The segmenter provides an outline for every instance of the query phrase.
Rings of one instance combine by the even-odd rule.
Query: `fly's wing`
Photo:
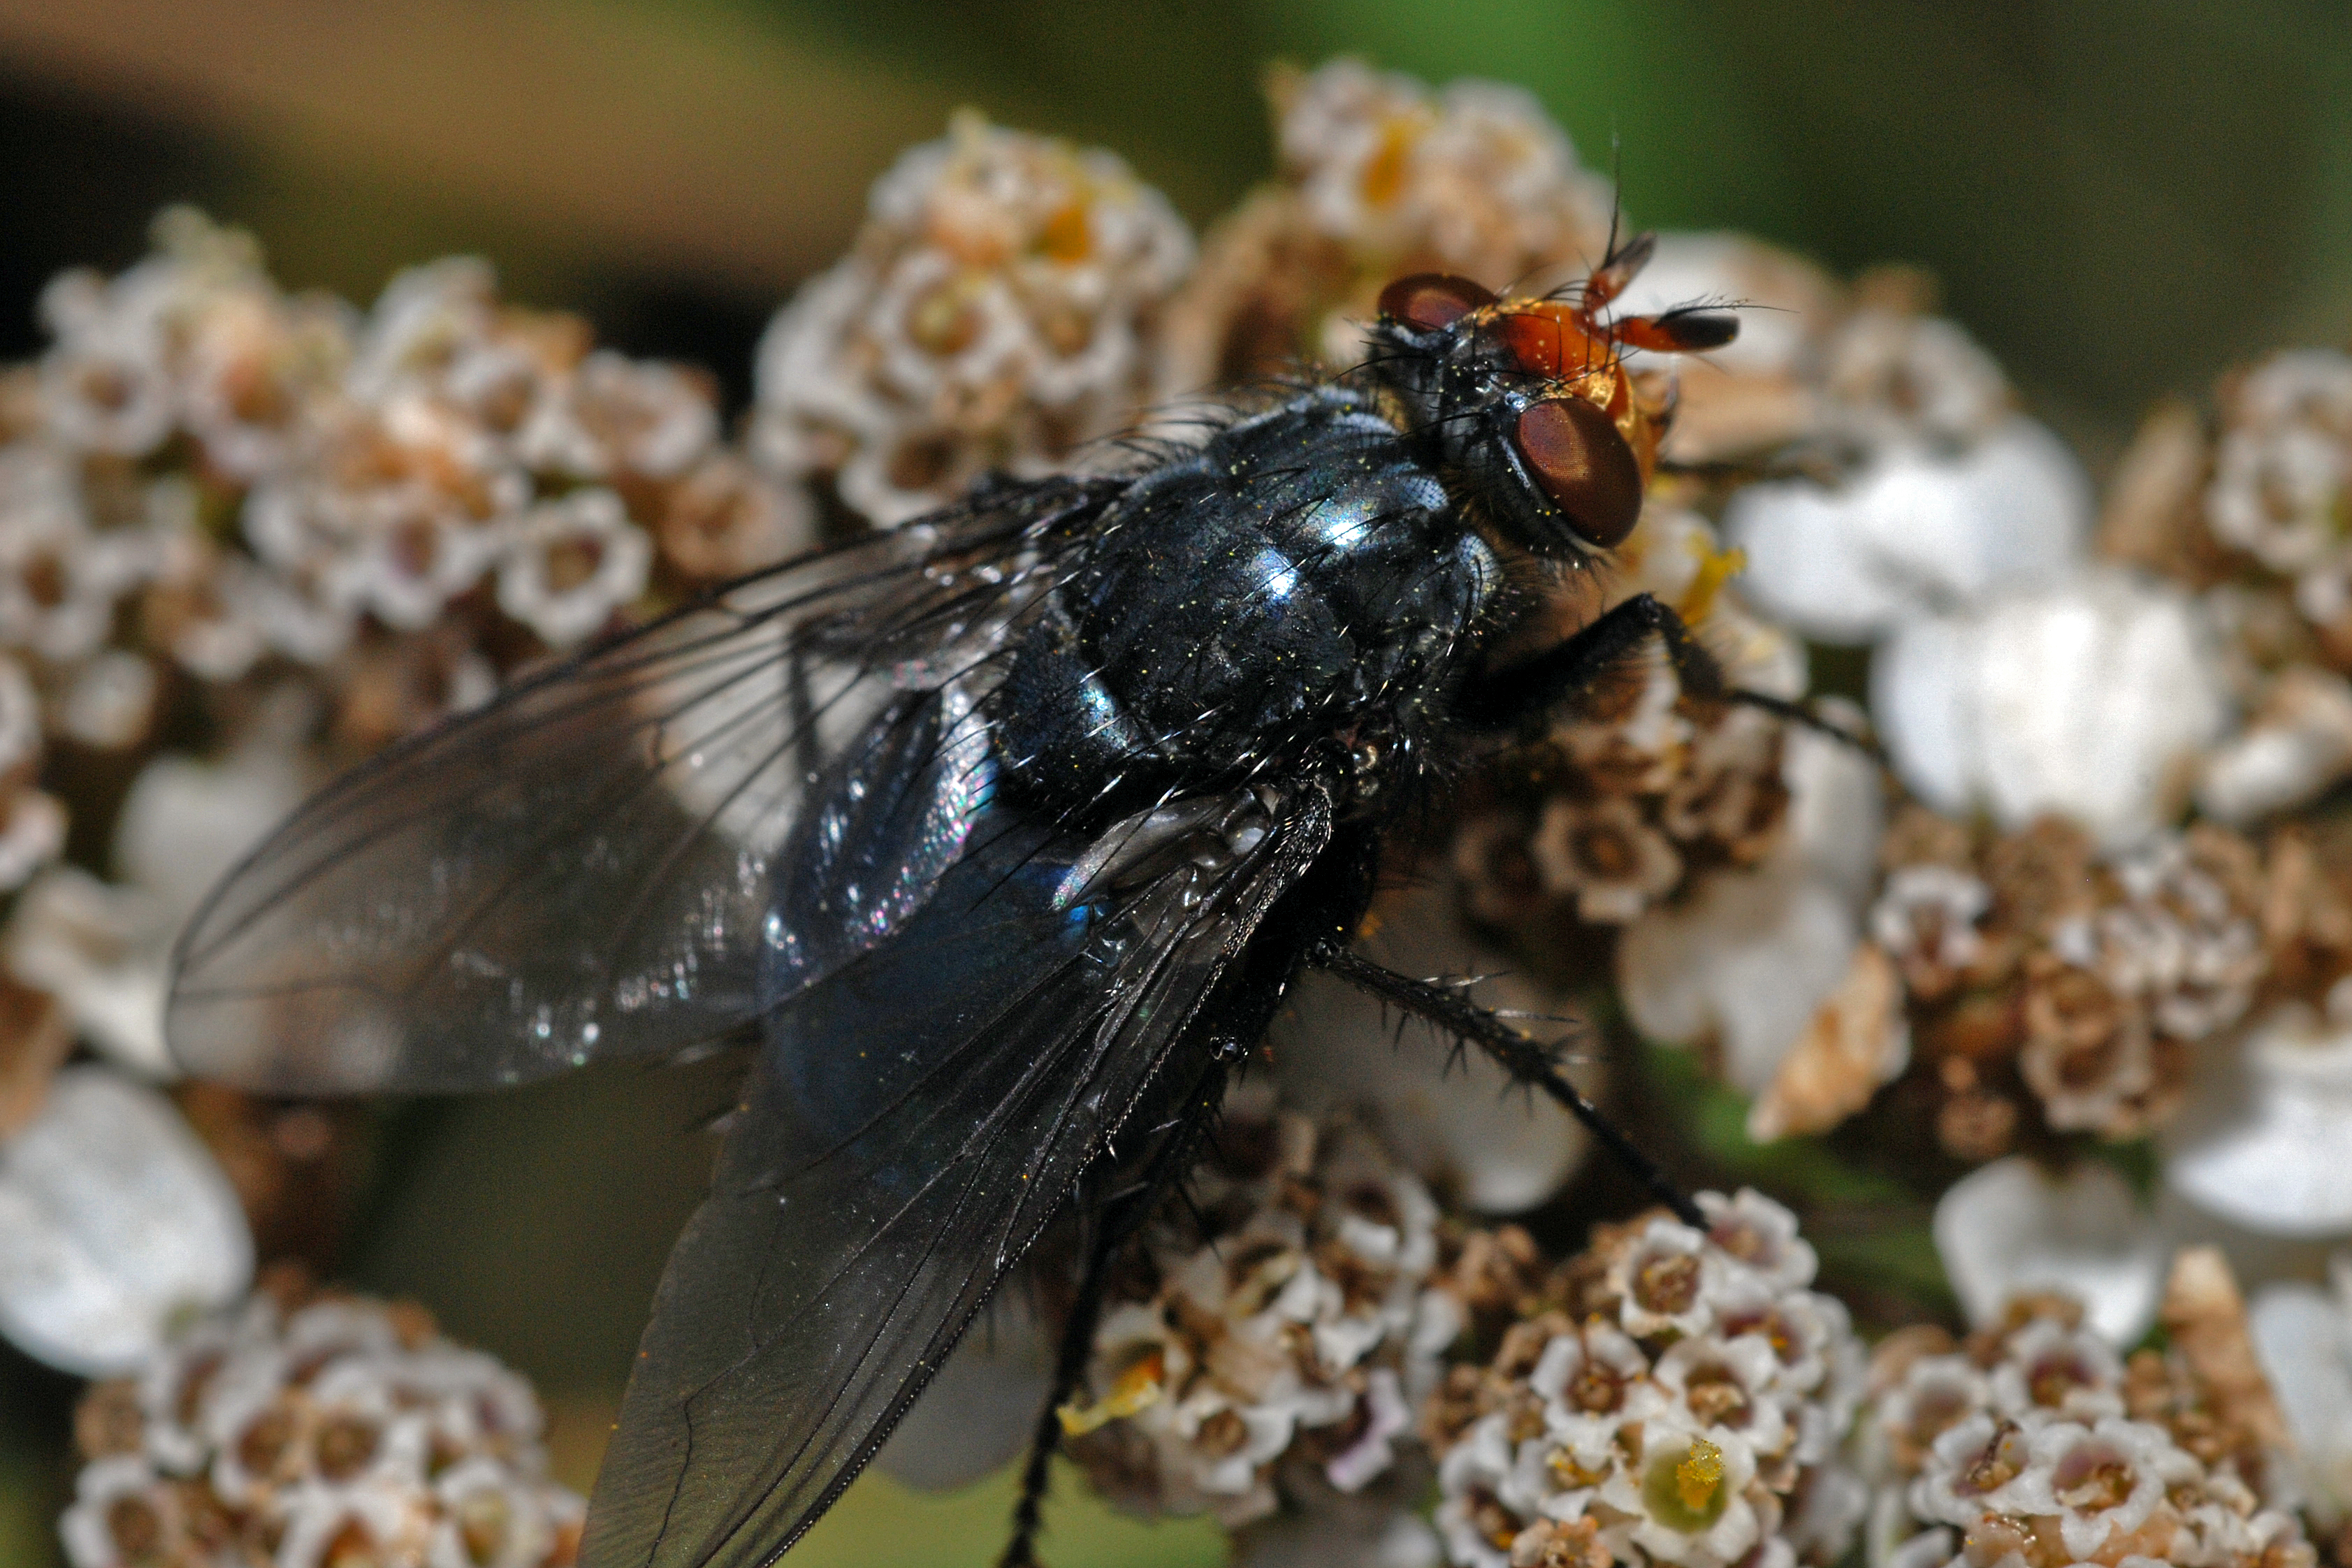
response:
[[[725,1146],[712,1194],[689,1225],[671,1259],[593,1500],[583,1557],[586,1568],[737,1568],[772,1562],[823,1512],[881,1445],[1003,1277],[1163,1068],[1177,1086],[1205,1065],[1203,1004],[1276,900],[1328,840],[1328,806],[1313,793],[1290,805],[1252,798],[1182,803],[1086,845],[996,812],[983,820],[984,839],[950,871],[927,906],[894,936],[810,987],[777,1014]]]
[[[810,783],[827,776],[889,705],[926,692],[938,699],[899,725],[896,759],[912,768],[922,726],[966,717],[1008,620],[1047,572],[1035,542],[1106,501],[1120,482],[1066,479],[1018,488],[867,543],[772,569],[513,689],[487,708],[394,749],[315,797],[228,877],[180,936],[165,1026],[175,1058],[192,1074],[289,1094],[472,1089],[521,1082],[595,1059],[667,1053],[728,1034],[759,1013],[762,931],[778,895],[771,868],[788,843]],[[931,817],[909,816],[901,844],[872,843],[874,855],[899,855],[900,915],[962,847],[959,797],[935,777]]]

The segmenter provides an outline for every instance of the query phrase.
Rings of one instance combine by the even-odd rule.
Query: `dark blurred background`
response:
[[[455,248],[493,256],[517,298],[583,310],[624,347],[703,359],[741,395],[751,339],[772,305],[847,240],[867,184],[901,145],[937,133],[953,107],[1110,145],[1204,224],[1267,169],[1264,65],[1349,52],[1428,77],[1497,75],[1538,91],[1597,166],[1617,156],[1628,211],[1651,226],[1742,227],[1846,268],[1887,258],[1924,262],[1946,280],[1949,307],[1990,345],[2044,408],[2096,439],[2165,390],[2198,388],[2228,360],[2281,340],[2340,339],[2352,326],[2352,16],[2322,1],[2026,0],[1984,5],[1805,0],[1762,6],[1696,0],[1156,0],[942,4],[940,0],[0,0],[0,353],[32,349],[31,298],[59,266],[131,260],[156,205],[185,197],[261,235],[282,278],[370,299],[392,268]]]
[[[756,335],[777,303],[849,240],[869,180],[967,102],[1004,122],[1108,144],[1204,226],[1269,169],[1262,68],[1348,51],[1429,78],[1493,75],[1535,89],[1597,167],[1617,161],[1626,209],[1644,225],[1752,230],[1846,271],[1875,260],[1917,261],[1942,277],[1948,306],[2006,363],[2033,405],[2103,467],[2153,398],[2203,389],[2221,366],[2273,344],[2352,337],[2352,20],[2339,3],[2039,0],[1979,5],[1808,0],[1767,6],[1694,0],[1132,0],[1116,7],[1058,0],[0,0],[0,359],[36,353],[33,299],[58,268],[133,261],[157,207],[185,199],[259,235],[281,279],[369,300],[395,268],[454,250],[493,258],[513,299],[582,310],[623,348],[707,363],[740,405]],[[585,1484],[662,1256],[706,1173],[706,1149],[686,1132],[717,1100],[688,1075],[615,1073],[490,1101],[405,1111],[388,1129],[404,1176],[363,1227],[350,1269],[373,1288],[411,1291],[537,1379],[551,1401],[558,1468]],[[69,1470],[61,1446],[70,1385],[11,1359],[0,1367],[0,1560],[41,1563]],[[1003,1489],[939,1505],[865,1485],[793,1562],[980,1563],[993,1551]],[[1207,1563],[1220,1552],[1207,1526],[1114,1527],[1097,1510],[1065,1514],[1066,1563]]]

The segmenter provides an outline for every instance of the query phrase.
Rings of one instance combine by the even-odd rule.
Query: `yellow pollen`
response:
[[[1116,1420],[1134,1415],[1158,1403],[1163,1395],[1164,1363],[1161,1352],[1155,1350],[1140,1358],[1116,1380],[1108,1395],[1099,1402],[1082,1409],[1074,1403],[1060,1405],[1055,1412],[1065,1433],[1072,1437],[1083,1436]]]
[[[1426,113],[1407,113],[1390,117],[1381,124],[1378,144],[1358,176],[1359,193],[1367,205],[1380,209],[1396,201],[1404,187],[1411,153],[1428,128]]]
[[[1044,254],[1055,262],[1071,265],[1087,259],[1092,251],[1091,227],[1087,211],[1083,202],[1074,199],[1060,208],[1048,219],[1039,237],[1038,246]]]
[[[1724,1470],[1722,1453],[1717,1447],[1703,1437],[1694,1437],[1687,1455],[1676,1467],[1675,1477],[1678,1494],[1685,1506],[1695,1512],[1702,1511],[1712,1499],[1723,1478]]]
[[[1702,536],[1694,536],[1688,542],[1689,550],[1698,563],[1697,572],[1675,608],[1686,625],[1696,626],[1705,620],[1725,583],[1744,570],[1747,563],[1743,549],[1717,550]]]

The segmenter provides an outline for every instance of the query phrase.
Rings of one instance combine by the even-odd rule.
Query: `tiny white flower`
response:
[[[1895,960],[1913,959],[1948,969],[1965,967],[1980,954],[1983,945],[1976,925],[1991,907],[1991,890],[1983,880],[1973,874],[1937,864],[1900,866],[1887,876],[1882,894],[1870,914],[1870,935]]]
[[[77,1477],[75,1500],[58,1521],[58,1531],[70,1568],[140,1568],[141,1563],[158,1561],[155,1552],[176,1552],[186,1545],[185,1518],[174,1492],[142,1455],[111,1455],[91,1462]],[[119,1537],[127,1531],[137,1538],[136,1548],[128,1547]]]
[[[2268,567],[2288,575],[2340,567],[2344,552],[2341,501],[2352,479],[2352,357],[2336,350],[2309,349],[2278,353],[2248,373],[2236,385],[2207,501],[2206,513],[2218,538],[2248,552]]]
[[[94,654],[110,636],[120,600],[152,574],[160,559],[153,538],[143,528],[125,527],[100,531],[93,529],[68,455],[42,444],[20,443],[0,449],[0,642],[28,649],[47,660],[68,663]]]
[[[153,895],[104,882],[74,866],[51,867],[28,886],[13,910],[5,936],[5,961],[18,981],[58,996],[79,1034],[122,1065],[148,1079],[177,1077],[162,1034],[166,961],[179,917]]]
[[[177,415],[175,390],[166,343],[165,320],[174,305],[180,281],[167,258],[152,258],[110,283],[85,270],[62,274],[47,287],[39,301],[39,314],[58,340],[41,362],[42,404],[52,434],[69,447],[121,457],[143,457],[168,437]]]
[[[2294,666],[2282,671],[2247,727],[2215,748],[2206,758],[2196,788],[2196,802],[2206,815],[2234,824],[2249,823],[2272,813],[2307,805],[2352,772],[2352,687],[2341,675],[2307,666]]]
[[[146,739],[154,721],[158,694],[156,667],[143,655],[119,648],[108,648],[74,670],[58,713],[59,728],[70,738],[99,750],[125,751]]]
[[[534,509],[517,522],[497,577],[499,608],[557,647],[572,645],[601,629],[617,609],[635,599],[645,589],[653,554],[648,538],[630,521],[619,496],[604,489],[583,489]]]
[[[1611,1292],[1622,1298],[1618,1322],[1629,1335],[1646,1336],[1670,1331],[1682,1335],[1704,1334],[1714,1323],[1717,1299],[1722,1291],[1728,1261],[1698,1232],[1666,1217],[1653,1218],[1612,1268],[1608,1277]]]
[[[1699,1194],[1696,1202],[1708,1221],[1708,1239],[1775,1287],[1792,1289],[1811,1285],[1818,1266],[1816,1251],[1800,1236],[1797,1219],[1791,1211],[1752,1188],[1743,1187],[1730,1200],[1712,1192]]]
[[[718,416],[708,391],[674,364],[635,361],[607,349],[593,352],[538,405],[516,437],[517,454],[530,467],[592,479],[607,479],[617,474],[635,474],[664,480],[679,475],[705,455],[718,437]]]
[[[2038,1411],[2084,1423],[2123,1415],[2123,1364],[2105,1333],[2086,1312],[2085,1327],[2073,1329],[2053,1319],[2035,1319],[2008,1336],[2000,1363],[1992,1370],[1988,1383],[1991,1405],[1998,1414],[2019,1421]]]
[[[1412,1416],[1395,1373],[1385,1368],[1374,1368],[1367,1376],[1365,1407],[1369,1417],[1362,1435],[1350,1446],[1326,1463],[1326,1477],[1341,1492],[1356,1492],[1389,1468],[1394,1459],[1395,1440],[1412,1431]]]
[[[393,278],[372,310],[362,330],[350,375],[351,390],[362,401],[373,402],[400,389],[439,376],[464,351],[488,335],[495,309],[496,276],[489,265],[478,258],[453,257],[405,269]]]

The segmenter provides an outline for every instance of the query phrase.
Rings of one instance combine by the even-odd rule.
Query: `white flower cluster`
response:
[[[2094,911],[2063,917],[2053,928],[2050,945],[2063,960],[2097,973],[2114,993],[2145,1001],[2156,1027],[2179,1039],[2197,1041],[2235,1022],[2243,1015],[2266,963],[2252,911],[2242,908],[2213,866],[2200,863],[2180,834],[2160,834],[2109,862],[2122,898]]]
[[[1435,90],[1406,74],[1376,71],[1358,60],[1344,58],[1276,83],[1277,157],[1283,177],[1297,193],[1312,227],[1370,260],[1412,268],[1448,270],[1501,286],[1533,258],[1558,267],[1597,265],[1606,244],[1613,204],[1608,181],[1582,167],[1566,134],[1524,89],[1490,81],[1458,80]]]
[[[1394,1163],[1366,1131],[1343,1121],[1318,1124],[1293,1112],[1244,1110],[1238,1098],[1193,1196],[1210,1234],[1157,1236],[1149,1249],[1156,1284],[1146,1300],[1124,1300],[1107,1312],[1096,1337],[1088,1405],[1065,1412],[1080,1460],[1112,1496],[1170,1513],[1208,1510],[1230,1526],[1265,1518],[1281,1503],[1283,1461],[1311,1467],[1320,1486],[1352,1495],[1389,1471],[1412,1428],[1412,1411],[1435,1380],[1438,1356],[1464,1325],[1458,1304],[1426,1285],[1438,1262],[1437,1207],[1420,1180]]]
[[[645,590],[653,552],[623,495],[657,510],[654,492],[711,460],[719,430],[710,391],[695,374],[592,349],[583,324],[502,307],[485,263],[455,258],[404,273],[365,318],[331,299],[286,297],[264,272],[251,241],[177,209],[157,222],[158,252],[110,281],[82,271],[60,277],[42,299],[54,343],[41,363],[30,413],[0,452],[0,639],[56,664],[90,658],[109,641],[122,601],[142,594],[147,639],[202,679],[235,679],[268,653],[320,665],[350,647],[363,616],[399,632],[434,626],[456,598],[494,582],[497,607],[553,646],[581,641]]]
[[[1539,1353],[1493,1409],[1463,1431],[1442,1460],[1438,1523],[1452,1560],[1465,1568],[1515,1568],[1580,1559],[1562,1548],[1575,1540],[1584,1561],[1787,1568],[1799,1560],[1832,1561],[1843,1552],[1864,1511],[1862,1483],[1836,1460],[1862,1391],[1863,1354],[1842,1304],[1809,1289],[1816,1260],[1788,1211],[1748,1189],[1731,1199],[1702,1194],[1707,1234],[1659,1216],[1608,1243],[1602,1306],[1577,1322],[1555,1314]]]
[[[1610,239],[1613,205],[1609,181],[1582,167],[1568,137],[1524,89],[1467,79],[1436,88],[1344,58],[1308,72],[1279,68],[1271,75],[1278,180],[1258,191],[1211,231],[1198,271],[1171,306],[1157,382],[1163,395],[1182,398],[1290,371],[1302,358],[1340,368],[1360,361],[1378,291],[1394,278],[1423,270],[1455,273],[1494,288],[1546,288],[1577,279],[1601,261]]]
[[[1802,460],[1808,475],[1741,486],[1726,501],[1726,534],[1751,557],[1746,588],[1759,605],[1801,634],[1830,642],[1867,642],[1896,629],[1921,611],[1966,605],[2002,584],[2046,580],[2067,564],[2088,534],[2090,492],[2078,467],[2051,432],[2020,415],[1998,363],[1955,322],[1931,314],[1926,281],[1895,269],[1866,275],[1849,289],[1803,260],[1738,236],[1669,234],[1625,298],[1624,310],[1654,311],[1701,301],[1745,304],[1740,337],[1719,353],[1667,366],[1682,393],[1664,450],[1681,462],[1738,461],[1769,454]]]
[[[40,705],[33,685],[20,663],[0,653],[0,891],[22,887],[38,868],[56,858],[63,848],[68,816],[61,802],[36,788],[45,749]]]
[[[324,1298],[286,1312],[264,1294],[236,1315],[198,1323],[131,1383],[104,1385],[92,1394],[83,1428],[104,1451],[91,1454],[59,1527],[72,1568],[267,1562],[276,1568],[323,1568],[350,1562],[415,1563],[420,1568],[562,1568],[575,1562],[585,1502],[546,1478],[540,1407],[528,1384],[486,1354],[461,1350],[439,1337],[421,1310],[351,1299]]]
[[[1992,1568],[2000,1563],[2178,1564],[2184,1568],[2306,1568],[2315,1559],[2291,1513],[2268,1507],[2227,1462],[2210,1466],[2179,1446],[2165,1426],[2126,1415],[2126,1368],[2101,1337],[2060,1317],[2018,1312],[2005,1331],[1981,1337],[1969,1352],[1918,1356],[1877,1402],[1869,1427],[1889,1477],[1875,1503],[1874,1527],[1894,1568]]]
[[[999,468],[1025,477],[1066,468],[1081,444],[1120,432],[1148,395],[1147,349],[1160,305],[1192,266],[1192,239],[1171,206],[1110,153],[989,125],[969,113],[955,120],[946,139],[912,149],[872,189],[867,224],[851,255],[804,288],[775,318],[760,347],[751,444],[756,459],[789,480],[829,476],[843,504],[868,523],[888,527],[955,500],[982,473]]]
[[[1938,863],[1900,865],[1889,870],[1868,920],[1869,935],[1897,963],[1912,994],[1933,999],[1948,992],[1963,971],[1981,957],[1985,944],[1978,925],[1990,910],[1994,896],[1988,883],[1971,871]]]
[[[1687,700],[1671,665],[1661,658],[1612,693],[1591,698],[1546,736],[1552,757],[1526,770],[1531,787],[1506,789],[1501,809],[1468,811],[1453,847],[1456,879],[1471,912],[1496,925],[1514,925],[1537,916],[1546,900],[1559,900],[1588,924],[1623,925],[1675,896],[1695,877],[1720,865],[1753,866],[1779,842],[1789,795],[1782,776],[1782,724],[1757,708]],[[1622,548],[1606,604],[1647,593],[1677,611],[1719,658],[1732,685],[1791,698],[1803,689],[1802,650],[1792,637],[1753,616],[1728,585],[1740,558],[1721,549],[1706,520],[1679,507],[1652,506]]]
[[[2214,535],[2292,582],[2295,605],[2315,625],[2336,623],[2352,611],[2352,546],[2347,546],[2343,520],[2347,494],[2352,494],[2352,356],[2336,350],[2307,349],[2277,353],[2240,378],[2230,395],[2205,512]]]

